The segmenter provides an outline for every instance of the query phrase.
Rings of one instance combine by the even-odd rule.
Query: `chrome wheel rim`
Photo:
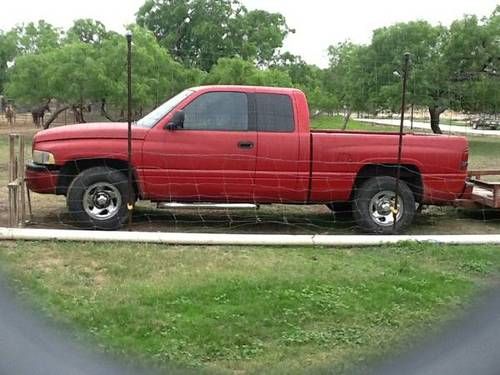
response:
[[[392,210],[395,208],[396,195],[394,191],[384,190],[386,191],[381,191],[374,195],[369,204],[369,209],[370,215],[372,219],[377,225],[384,226],[389,226],[394,225],[394,215]],[[403,203],[401,197],[402,196],[398,196],[398,211],[396,217],[397,222],[401,219],[404,209]]]
[[[99,220],[106,220],[115,216],[118,212],[122,203],[121,195],[118,189],[110,183],[100,182],[92,185],[86,189],[83,199],[83,206],[85,211],[92,219]]]

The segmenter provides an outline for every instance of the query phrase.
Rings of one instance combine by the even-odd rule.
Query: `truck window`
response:
[[[290,97],[286,95],[274,94],[269,94],[257,93],[256,95],[257,115],[257,127],[258,131],[267,132],[294,132],[294,119],[292,105]]]
[[[185,114],[184,129],[193,130],[214,130],[237,131],[248,131],[248,102],[247,95],[243,93],[231,92],[213,92],[204,94],[199,97],[189,104],[184,110]]]

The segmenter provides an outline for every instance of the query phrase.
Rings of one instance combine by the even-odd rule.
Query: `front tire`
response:
[[[356,190],[354,199],[353,212],[354,217],[360,229],[366,232],[381,234],[391,234],[398,233],[411,224],[415,215],[415,199],[413,193],[406,183],[400,180],[399,184],[398,205],[398,211],[396,217],[396,224],[394,228],[394,215],[391,209],[395,207],[396,185],[396,178],[387,176],[380,176],[371,178],[365,182]]]
[[[67,206],[70,213],[78,226],[88,229],[115,230],[123,226],[128,216],[127,204],[128,188],[128,179],[124,174],[117,170],[107,167],[94,167],[83,171],[74,179],[68,189],[67,200]]]

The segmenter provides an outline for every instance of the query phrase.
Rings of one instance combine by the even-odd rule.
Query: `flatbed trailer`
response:
[[[456,206],[468,208],[484,208],[486,207],[496,209],[500,209],[500,170],[472,170],[468,172],[468,183],[472,185],[472,191],[470,199],[459,199],[454,202]],[[485,176],[498,176],[498,181],[485,181],[481,178]]]

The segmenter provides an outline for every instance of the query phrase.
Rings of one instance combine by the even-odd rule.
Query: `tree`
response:
[[[433,132],[440,133],[440,115],[447,109],[465,110],[475,108],[475,110],[486,110],[492,106],[491,100],[482,101],[483,109],[477,101],[477,91],[486,97],[485,90],[493,94],[498,84],[498,74],[499,48],[498,9],[490,18],[480,21],[474,16],[468,16],[454,22],[449,29],[439,26],[433,26],[424,21],[401,23],[375,30],[367,52],[369,58],[365,62],[366,70],[369,74],[367,80],[369,102],[377,108],[396,110],[400,100],[400,80],[396,79],[393,73],[401,68],[402,57],[405,52],[410,52],[412,60],[408,103],[428,107]],[[498,103],[498,95],[493,95],[496,99]]]
[[[474,16],[467,16],[460,20],[455,21],[451,26],[448,40],[444,48],[443,56],[444,64],[451,67],[452,84],[454,95],[449,107],[458,110],[463,110],[476,113],[480,112],[495,113],[500,107],[500,38],[500,5],[489,18],[479,20]]]
[[[411,52],[412,68],[412,83],[409,98],[409,102],[417,105],[428,106],[431,117],[431,126],[436,133],[440,133],[439,124],[439,115],[449,106],[448,95],[449,71],[442,61],[442,45],[446,41],[447,33],[446,29],[440,26],[433,26],[423,20],[414,22],[400,23],[389,27],[385,27],[374,31],[372,41],[368,53],[370,57],[367,63],[367,70],[370,76],[370,91],[369,95],[376,108],[383,109],[398,110],[401,92],[401,81],[394,72],[401,71],[403,54],[407,52]]]
[[[15,65],[8,70],[8,81],[5,88],[6,94],[19,102],[32,106],[47,102],[52,96],[49,86],[50,77],[46,74],[50,64],[49,57],[44,54],[19,55],[16,59]]]
[[[282,46],[283,40],[290,31],[282,15],[269,13],[264,11],[249,11],[236,0],[147,0],[137,13],[137,23],[152,31],[162,46],[166,47],[171,55],[186,66],[199,68],[208,72],[221,57],[238,57],[264,65],[271,61],[277,49]]]
[[[15,32],[11,31],[3,33],[0,29],[0,93],[3,93],[5,84],[7,77],[7,71],[9,63],[13,62],[14,59],[17,54],[17,36]]]
[[[251,61],[256,60],[257,64],[261,66],[268,66],[276,55],[276,49],[283,47],[283,42],[287,35],[296,32],[292,29],[288,28],[284,16],[278,13],[271,13],[261,10],[254,10],[246,13],[242,16],[235,19],[232,32],[233,54],[237,55],[246,60]]]
[[[343,130],[347,128],[348,122],[353,111],[361,111],[369,109],[369,91],[368,86],[370,82],[366,68],[369,59],[367,47],[358,46],[348,42],[344,42],[337,45],[329,47],[330,66],[327,72],[325,81],[326,91],[336,93],[337,102],[345,111]]]
[[[185,88],[200,83],[204,74],[198,70],[185,68],[171,57],[166,50],[159,45],[155,37],[150,31],[138,26],[130,26],[133,37],[132,59],[133,65],[133,105],[141,113],[142,109],[156,106]],[[127,98],[126,53],[127,49],[125,37],[117,35],[113,35],[102,43],[98,60],[103,64],[105,77],[103,97],[116,106],[126,108]]]
[[[276,69],[259,69],[253,64],[240,58],[221,58],[218,62],[212,69],[203,82],[209,84],[225,84],[248,85],[274,86],[283,87],[288,87],[292,85],[290,77],[287,73]]]
[[[36,24],[32,22],[26,25],[15,28],[18,40],[17,41],[20,54],[31,54],[40,53],[59,46],[63,32],[43,20],[39,20]]]
[[[107,31],[105,26],[99,21],[91,19],[79,19],[75,20],[73,26],[67,31],[66,35],[66,39],[68,43],[79,41],[84,43],[93,44],[101,44],[104,40],[108,38],[109,34]]]
[[[309,105],[311,109],[311,115],[315,116],[323,112],[333,112],[338,106],[336,96],[325,89],[325,72],[316,66],[308,64],[299,56],[293,55],[287,51],[276,58],[271,65],[271,67],[287,73],[290,77],[293,86],[302,90],[307,95]]]
[[[66,103],[73,108],[76,122],[84,122],[83,111],[88,102],[101,97],[103,92],[104,69],[97,58],[96,50],[90,45],[80,42],[75,42],[56,49],[51,49],[41,53],[24,55],[17,58],[15,64],[10,73],[9,83],[7,87],[7,93],[21,102],[32,104],[46,103],[54,98],[61,103]]]
[[[106,111],[106,103],[111,103],[122,109],[126,108],[127,98],[127,86],[126,65],[127,47],[125,38],[116,34],[111,34],[99,44],[83,42],[79,40],[63,44],[60,48],[47,50],[36,54],[23,55],[16,59],[16,63],[10,70],[10,80],[6,91],[13,97],[26,103],[38,103],[53,99],[72,108],[77,122],[84,122],[84,110],[89,103],[100,102],[105,115],[109,116]],[[202,73],[196,70],[185,68],[170,57],[165,49],[160,47],[152,33],[138,26],[132,26],[131,30],[134,36],[133,57],[133,105],[139,115],[144,108],[153,107],[181,90],[202,80]]]

